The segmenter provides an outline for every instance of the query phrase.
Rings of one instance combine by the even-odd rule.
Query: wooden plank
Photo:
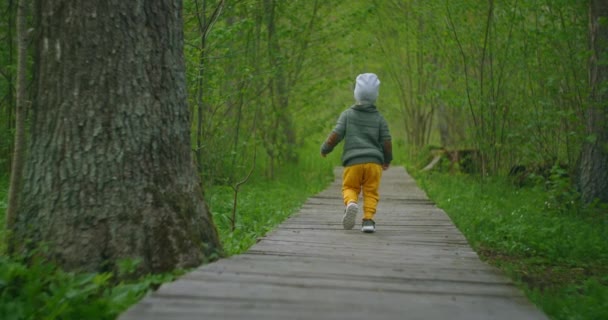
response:
[[[496,269],[480,261],[445,213],[431,202],[402,168],[392,168],[384,173],[377,217],[377,233],[363,234],[357,230],[343,230],[341,224],[343,208],[340,192],[341,169],[335,171],[336,179],[326,190],[311,198],[302,206],[299,212],[260,240],[246,253],[200,267],[172,283],[165,284],[122,315],[121,319],[369,319],[547,319],[540,311],[528,302],[517,288]]]

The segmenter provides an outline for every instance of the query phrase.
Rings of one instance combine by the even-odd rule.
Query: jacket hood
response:
[[[359,104],[352,106],[352,109],[359,111],[373,113],[378,111],[375,105],[371,104]]]

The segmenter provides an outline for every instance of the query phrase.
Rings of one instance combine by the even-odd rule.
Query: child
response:
[[[392,146],[390,132],[386,121],[374,104],[377,98],[380,82],[377,76],[371,73],[357,75],[354,93],[356,104],[342,112],[335,127],[321,147],[321,156],[325,156],[332,151],[337,144],[344,139],[344,148],[342,156],[342,161],[344,168],[342,190],[344,203],[346,207],[342,222],[344,229],[350,230],[354,227],[358,208],[358,195],[363,189],[364,211],[361,231],[371,233],[375,231],[374,217],[379,197],[378,190],[383,170],[387,170],[392,160]]]

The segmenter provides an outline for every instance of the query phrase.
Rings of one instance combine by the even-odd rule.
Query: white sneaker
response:
[[[374,220],[368,219],[364,219],[362,222],[362,227],[361,231],[367,233],[373,233],[375,230],[375,224]]]
[[[344,215],[342,221],[343,227],[345,230],[349,230],[353,228],[355,224],[356,217],[358,212],[358,207],[357,203],[353,202],[350,202],[346,207]]]

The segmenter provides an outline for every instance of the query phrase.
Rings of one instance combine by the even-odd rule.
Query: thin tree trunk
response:
[[[25,130],[26,104],[27,106],[26,95],[27,53],[27,5],[26,0],[19,0],[17,8],[17,39],[18,44],[16,94],[15,132],[14,149],[9,187],[8,204],[6,212],[6,227],[9,231],[13,229],[17,216],[19,204],[19,196],[21,189],[22,182],[23,166],[25,157],[24,152],[26,140]],[[12,248],[9,244],[9,252]],[[11,244],[10,237],[8,243]]]
[[[203,117],[204,103],[203,99],[204,89],[204,77],[206,54],[206,35],[205,31],[206,27],[206,5],[207,1],[203,0],[202,9],[202,14],[198,7],[198,1],[195,1],[197,9],[196,13],[199,27],[199,31],[201,35],[201,43],[199,49],[199,60],[197,86],[197,100],[196,142],[196,159],[198,171],[200,173],[202,169],[203,154],[202,139]]]
[[[275,68],[273,76],[270,80],[271,84],[272,102],[276,111],[277,125],[274,130],[278,130],[279,134],[275,135],[276,139],[273,139],[272,143],[276,150],[275,154],[277,158],[284,158],[289,162],[293,162],[297,161],[297,156],[294,147],[296,144],[296,136],[291,115],[289,112],[289,85],[290,81],[288,80],[285,61],[282,61],[282,50],[276,30],[276,20],[277,2],[274,0],[264,0],[264,6],[267,16],[268,56],[269,60],[269,64]]]
[[[37,0],[41,16],[39,23],[37,99],[33,109],[31,139],[24,177],[23,196],[14,230],[14,244],[43,243],[49,247],[47,254],[67,270],[96,271],[116,270],[116,261],[126,258],[142,259],[138,274],[169,271],[179,268],[194,267],[220,250],[219,239],[209,211],[203,199],[192,155],[183,52],[182,0],[127,1],[111,0],[102,2],[80,1]]]
[[[14,79],[14,72],[8,68],[6,68],[4,73],[5,79],[6,77],[8,91],[6,97],[6,125],[5,129],[6,131],[5,136],[11,136],[14,124],[13,113],[16,108],[15,103],[14,89],[15,84],[13,83]],[[6,66],[12,66],[14,61],[14,46],[13,42],[14,38],[14,28],[16,28],[15,17],[15,0],[9,0],[7,14],[8,18],[8,22],[6,40],[6,45],[8,53],[8,58]],[[7,172],[11,172],[12,160],[9,155],[6,167]],[[8,155],[12,154],[14,146],[14,140],[13,145],[7,144],[6,146]]]
[[[591,0],[589,14],[590,26],[590,45],[592,54],[590,63],[589,78],[591,89],[590,106],[586,113],[586,121],[587,137],[581,156],[579,184],[583,201],[589,204],[597,199],[604,203],[608,203],[608,94],[606,88],[608,84],[608,26],[604,23],[608,17],[608,4],[603,0]]]
[[[197,86],[197,104],[196,139],[196,160],[199,173],[202,168],[203,158],[203,148],[202,144],[203,140],[203,133],[204,95],[204,87],[205,69],[207,66],[207,40],[209,32],[221,13],[223,9],[225,2],[224,0],[220,1],[210,17],[207,20],[207,1],[203,0],[202,5],[202,10],[199,9],[199,5],[198,0],[194,2],[197,8],[196,13],[201,40],[199,56],[199,60]]]

